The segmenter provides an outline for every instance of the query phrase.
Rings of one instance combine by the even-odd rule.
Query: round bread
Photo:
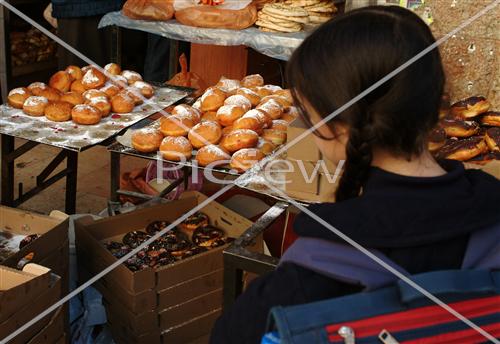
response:
[[[158,151],[163,139],[163,135],[159,130],[152,128],[141,128],[143,129],[134,130],[131,137],[132,145],[137,151],[145,153],[149,153]]]
[[[106,82],[106,77],[102,72],[95,68],[89,68],[84,74],[82,78],[81,82],[85,89],[94,89],[102,87]]]
[[[224,105],[218,109],[216,118],[219,123],[223,126],[228,126],[233,124],[238,118],[242,117],[245,113],[245,109],[239,106],[235,105]]]
[[[284,109],[284,111],[281,117],[281,119],[287,121],[289,124],[293,122],[298,118],[299,114],[297,108],[293,106],[291,106],[289,107]]]
[[[222,135],[222,130],[219,124],[215,122],[205,121],[196,125],[189,131],[188,136],[189,140],[194,148],[198,149],[207,145],[219,143]]]
[[[289,124],[287,121],[280,119],[276,120],[273,120],[272,123],[271,127],[268,129],[270,129],[287,132]]]
[[[252,106],[251,102],[245,97],[241,95],[233,95],[229,97],[224,101],[224,105],[235,105],[241,107],[246,111],[244,112],[251,110]]]
[[[272,118],[262,111],[257,109],[253,109],[249,111],[242,117],[254,117],[260,120],[262,124],[262,128],[270,128],[272,124]]]
[[[264,85],[264,80],[262,76],[258,74],[252,74],[254,75],[249,75],[245,77],[241,80],[241,86],[246,88],[259,87]]]
[[[236,93],[237,95],[241,95],[248,99],[253,107],[258,105],[260,102],[261,98],[257,93],[252,90],[248,88],[239,88]]]
[[[85,91],[82,95],[85,101],[88,101],[93,98],[103,98],[101,97],[107,98],[107,96],[105,92],[95,89],[92,89]]]
[[[215,111],[208,111],[203,113],[200,120],[203,122],[204,121],[217,121],[217,112]]]
[[[22,109],[25,102],[27,98],[31,96],[31,92],[26,88],[22,87],[20,87],[11,90],[8,95],[8,103],[11,107],[19,109]]]
[[[73,92],[79,93],[81,94],[86,91],[85,87],[83,86],[82,81],[81,79],[76,79],[78,80],[73,81],[71,85],[70,90]]]
[[[71,112],[71,115],[73,122],[83,125],[91,125],[99,123],[101,119],[101,112],[96,108],[90,105],[84,104],[80,104],[75,106],[74,106]]]
[[[453,159],[451,160],[465,161],[469,160],[487,151],[488,147],[483,137],[478,136],[474,136],[466,139],[460,140],[452,140],[442,147],[437,154],[438,158]]]
[[[27,88],[30,93],[35,96],[40,96],[41,91],[42,91],[49,87],[45,83],[41,82],[33,82],[35,83],[31,83]]]
[[[220,144],[221,147],[231,153],[239,150],[245,148],[250,148],[255,147],[258,142],[259,136],[256,132],[248,129],[240,129],[238,130],[234,130],[232,131],[224,137]]]
[[[215,145],[208,145],[203,147],[198,150],[195,158],[200,166],[205,167],[209,165],[212,166],[218,166],[228,164],[231,158],[228,152],[227,152],[219,146]]]
[[[172,109],[171,114],[174,115],[182,117],[186,117],[190,118],[193,122],[195,124],[199,123],[201,119],[200,112],[196,109],[186,104],[181,104],[176,106]]]
[[[139,105],[143,103],[144,98],[140,90],[131,86],[119,92],[125,94],[128,96],[133,100],[135,105]]]
[[[283,108],[276,100],[272,99],[271,99],[263,103],[261,103],[256,109],[260,110],[267,114],[267,115],[273,119],[278,119],[282,117],[283,113]]]
[[[160,146],[160,152],[164,159],[174,161],[183,161],[191,158],[192,154],[192,147],[188,139],[182,136],[172,137],[174,136],[169,136],[164,138]]]
[[[469,118],[473,118],[489,110],[490,104],[484,97],[478,96],[474,96],[458,102],[451,106],[451,113],[453,117],[465,119]]]
[[[264,155],[268,155],[272,153],[275,149],[276,147],[273,143],[262,138],[259,138],[259,140],[256,147],[257,149],[261,150]]]
[[[446,133],[444,129],[440,127],[437,128],[431,131],[428,138],[428,150],[433,153],[437,151],[443,147],[446,143],[447,139],[447,137]]]
[[[260,150],[255,148],[244,148],[234,153],[231,159],[230,164],[231,167],[239,172],[243,172],[249,169],[265,157],[264,153]]]
[[[492,152],[500,152],[500,128],[495,127],[493,128],[489,128],[486,132],[485,136],[485,140],[489,148]]]
[[[457,137],[461,138],[470,137],[478,133],[480,128],[476,122],[470,121],[466,121],[450,119],[445,119],[440,122],[440,126],[444,129],[448,137]]]
[[[49,120],[57,122],[62,122],[71,120],[71,113],[73,105],[67,102],[63,101],[54,101],[56,102],[51,102],[46,106],[44,111],[45,117]]]
[[[92,68],[97,68],[97,66],[93,65],[87,65],[81,68],[83,74],[84,74],[89,70]]]
[[[279,92],[283,91],[283,88],[279,86],[275,85],[265,85],[261,87],[262,90],[266,90],[267,91],[271,93],[269,95],[278,93]]]
[[[127,95],[123,93],[119,93],[111,98],[111,103],[112,111],[118,113],[129,113],[133,111],[135,106],[135,104],[133,100]]]
[[[293,103],[293,99],[291,91],[288,89],[280,89],[282,90],[277,90],[274,94],[274,95],[282,97],[286,99],[290,104],[291,106]]]
[[[33,116],[43,116],[44,114],[45,109],[49,102],[47,98],[40,96],[29,96],[25,101],[23,105],[23,111],[27,114]]]
[[[67,92],[69,91],[71,86],[72,80],[71,76],[65,71],[58,71],[50,78],[49,82],[49,86],[62,92]]]
[[[154,88],[149,84],[143,81],[138,80],[133,83],[132,86],[140,91],[143,96],[149,99],[150,98],[154,95]]]
[[[250,89],[252,90],[256,93],[262,98],[266,96],[268,96],[273,94],[273,92],[267,88],[265,88],[262,86],[257,86],[259,87],[254,87]]]
[[[101,112],[101,117],[105,117],[109,115],[111,111],[111,105],[109,101],[106,97],[94,97],[86,101],[86,104],[90,105],[96,108]]]
[[[84,97],[80,94],[76,92],[69,92],[64,94],[60,97],[60,101],[63,101],[71,104],[74,106],[79,104],[83,104],[85,100],[84,101]]]
[[[173,115],[171,116],[162,118],[160,128],[161,132],[166,136],[184,136],[188,134],[188,133],[194,125],[193,121],[190,117],[186,116]]]
[[[71,82],[82,79],[83,75],[83,73],[81,69],[77,66],[71,65],[65,69],[65,72],[69,74],[71,81]]]
[[[234,129],[232,125],[230,126],[223,127],[222,131],[222,135],[223,137],[226,136]]]
[[[287,133],[284,131],[277,130],[271,129],[265,129],[262,135],[262,138],[266,140],[271,142],[277,146],[281,145],[285,143],[287,138]]]
[[[108,63],[108,64],[104,66],[104,70],[108,73],[112,75],[119,75],[121,72],[121,67],[115,63]]]
[[[201,97],[201,105],[200,109],[202,112],[213,111],[217,111],[220,107],[224,105],[224,102],[226,98],[226,93],[218,88],[212,87],[207,89]]]
[[[107,97],[110,98],[114,96],[120,92],[120,88],[117,86],[111,83],[108,83],[98,90],[106,94]]]
[[[111,80],[112,83],[121,89],[128,87],[128,80],[124,77],[121,75],[115,75],[117,76],[113,76],[113,77]]]
[[[285,108],[292,105],[292,103],[290,102],[284,97],[273,94],[262,98],[260,104],[263,104],[272,99],[273,100],[274,100],[278,103],[284,108]]]
[[[485,113],[484,114],[481,119],[481,124],[489,126],[496,126],[500,127],[500,112],[493,111],[489,111]]]
[[[232,127],[234,130],[241,129],[249,129],[254,131],[258,134],[262,133],[263,127],[263,123],[259,117],[255,116],[245,116],[244,114],[244,116],[238,119],[233,123]]]
[[[40,91],[39,95],[46,98],[50,101],[56,101],[60,100],[61,95],[62,95],[60,91],[50,87],[48,87]]]
[[[224,78],[226,77],[222,77],[216,85],[216,86],[224,92],[229,95],[233,95],[237,93],[236,92],[241,86],[240,82],[239,80]]]
[[[142,76],[138,73],[134,71],[126,70],[125,70],[121,72],[121,76],[122,76],[126,79],[128,84],[131,85],[135,82],[137,81],[141,81],[143,80]]]

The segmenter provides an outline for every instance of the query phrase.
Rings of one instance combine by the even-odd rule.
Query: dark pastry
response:
[[[207,226],[209,222],[208,216],[200,212],[196,212],[196,213],[190,216],[180,224],[180,227],[184,230],[188,232],[192,232],[198,228],[201,227]]]
[[[479,96],[474,96],[458,102],[451,106],[451,113],[454,118],[463,118],[461,119],[473,118],[489,110],[490,104],[486,98]]]
[[[445,130],[447,137],[460,137],[458,138],[470,137],[478,133],[480,128],[476,122],[470,121],[466,121],[451,119],[444,119],[440,122],[440,126]]]
[[[500,160],[500,152],[487,152],[489,153],[484,153],[477,156],[473,158],[468,161],[469,163],[473,163],[479,165],[484,165],[494,160]]]
[[[137,247],[144,242],[150,238],[150,237],[147,233],[140,231],[133,231],[128,233],[122,238],[123,243],[129,246],[133,249]]]
[[[493,128],[489,128],[486,132],[484,137],[487,144],[489,148],[492,152],[500,152],[500,129],[499,127],[495,127]]]
[[[172,223],[165,221],[155,221],[151,223],[146,227],[146,233],[152,236],[158,232],[162,231],[162,230],[167,227]]]
[[[168,232],[162,236],[161,241],[164,249],[176,257],[182,256],[182,254],[192,246],[186,234],[178,230],[174,230]]]
[[[185,259],[201,253],[208,251],[208,248],[199,246],[192,246],[190,249],[186,250],[182,256],[182,259]]]
[[[40,235],[36,234],[31,234],[22,239],[22,240],[19,245],[19,249],[21,249],[30,244],[34,241],[40,237]]]
[[[131,250],[129,246],[122,244],[124,243],[114,242],[108,242],[107,244],[106,242],[106,247],[110,252],[112,255],[118,259],[124,256],[130,252]]]
[[[224,245],[226,242],[226,235],[224,231],[220,229],[216,228],[212,226],[206,226],[204,227],[200,227],[195,230],[193,234],[192,240],[195,245],[203,247],[212,248]]]
[[[480,136],[476,136],[461,140],[451,140],[441,148],[437,155],[438,158],[449,159],[463,161],[467,161],[483,153],[487,152],[488,148],[484,139]]]
[[[489,126],[495,126],[500,127],[500,112],[493,111],[489,111],[485,113],[484,113],[481,119],[481,124]]]
[[[428,148],[430,152],[434,152],[438,150],[444,146],[447,138],[445,130],[442,128],[437,128],[433,130],[432,130],[430,134],[429,133],[428,144]]]

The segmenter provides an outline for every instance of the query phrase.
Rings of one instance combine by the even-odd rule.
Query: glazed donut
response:
[[[23,105],[23,111],[27,114],[29,115],[38,117],[39,116],[43,116],[44,114],[45,109],[49,102],[47,98],[40,96],[29,96],[25,101]]]
[[[31,83],[27,88],[30,93],[35,96],[40,96],[41,91],[49,87],[44,83],[42,82],[33,82],[35,83]]]
[[[193,233],[196,229],[207,226],[209,224],[209,220],[208,216],[201,212],[197,212],[192,215],[186,218],[179,226],[182,230],[188,233]]]
[[[281,119],[287,121],[289,124],[295,121],[299,116],[299,114],[297,108],[293,106],[291,106],[286,108],[285,108],[283,113]]]
[[[272,118],[262,111],[257,109],[253,109],[245,113],[243,117],[254,117],[260,120],[262,124],[262,128],[270,128],[272,124]]]
[[[489,110],[490,104],[484,97],[478,96],[474,96],[458,102],[451,106],[451,113],[453,117],[458,118],[466,119],[475,117]]]
[[[233,124],[238,118],[242,117],[245,113],[245,109],[239,106],[235,105],[224,105],[218,109],[216,117],[218,122],[223,126],[228,126]]]
[[[83,73],[81,69],[77,66],[71,65],[65,69],[65,72],[69,74],[71,81],[71,82],[82,79],[83,75]]]
[[[204,112],[201,117],[201,121],[212,121],[216,122],[217,120],[217,112],[215,111],[207,111],[209,112]]]
[[[243,129],[249,129],[254,131],[258,134],[262,133],[263,127],[263,123],[261,119],[259,117],[250,115],[251,116],[248,116],[244,115],[244,116],[238,119],[234,122],[232,126],[232,130]]]
[[[63,101],[54,101],[56,102],[51,102],[46,106],[44,111],[45,117],[49,120],[57,122],[62,122],[71,120],[71,113],[73,105],[67,102]]]
[[[60,100],[61,95],[62,95],[60,91],[50,87],[48,87],[40,91],[39,95],[46,98],[50,101],[56,101]]]
[[[252,74],[254,75],[249,75],[244,77],[241,81],[241,86],[248,88],[264,86],[264,79],[261,75],[257,74]]]
[[[119,75],[121,72],[121,67],[115,63],[109,63],[104,66],[104,70],[108,73],[112,75]]]
[[[86,91],[85,87],[83,86],[82,81],[81,79],[76,79],[78,80],[73,81],[71,85],[70,90],[73,92],[79,93],[81,94]]]
[[[106,97],[94,97],[86,101],[86,104],[90,105],[98,109],[101,113],[101,117],[106,117],[110,114],[111,110],[111,105],[109,101]]]
[[[184,136],[188,134],[188,133],[194,125],[193,120],[189,116],[171,115],[173,116],[164,117],[160,120],[161,124],[160,125],[160,130],[164,136]]]
[[[82,96],[86,102],[92,99],[93,98],[107,98],[107,96],[105,92],[95,89],[91,89],[86,91],[82,94]]]
[[[143,129],[134,130],[132,134],[131,141],[132,139],[132,145],[137,151],[145,153],[155,152],[158,151],[163,139],[163,135],[159,130],[152,128],[141,128]]]
[[[190,130],[188,134],[188,138],[194,148],[198,149],[204,146],[217,143],[220,141],[222,134],[222,130],[219,124],[215,122],[206,121],[200,123],[196,125]]]
[[[186,160],[191,158],[192,154],[192,147],[188,139],[182,136],[176,136],[178,137],[171,136],[167,136],[162,140],[159,151],[166,160],[177,161],[181,161]]]
[[[207,89],[201,97],[201,105],[200,109],[202,112],[213,111],[217,111],[220,107],[224,105],[224,102],[226,98],[226,93],[219,89],[214,87],[212,87]]]
[[[445,119],[440,122],[440,126],[444,129],[448,137],[460,137],[458,138],[470,137],[478,133],[480,128],[476,122],[470,121],[466,121],[450,119]]]
[[[237,95],[241,95],[248,99],[250,102],[252,106],[256,106],[260,103],[261,99],[261,97],[255,92],[248,88],[239,88],[236,93]]]
[[[241,107],[246,111],[244,112],[251,110],[252,106],[251,102],[245,97],[241,95],[233,95],[229,97],[224,101],[224,105],[235,105]]]
[[[259,105],[263,104],[270,100],[274,100],[284,108],[288,107],[292,105],[292,103],[290,102],[285,98],[281,96],[275,95],[270,95],[262,98],[260,103]]]
[[[485,136],[484,137],[487,144],[489,148],[492,152],[500,152],[500,128],[495,127],[493,128],[489,128],[486,132]]]
[[[213,248],[221,246],[227,243],[226,233],[222,230],[209,225],[206,226],[195,228],[192,238],[193,243],[198,246],[203,247]]]
[[[272,153],[276,148],[276,147],[273,143],[262,138],[259,138],[256,148],[260,150],[264,155],[268,155]]]
[[[110,98],[114,96],[120,92],[120,88],[117,86],[111,83],[108,83],[98,90],[106,94],[107,97]]]
[[[220,144],[221,147],[231,153],[239,150],[245,148],[250,148],[255,147],[259,139],[259,135],[254,131],[247,129],[239,129],[232,131],[224,137]]]
[[[208,145],[203,147],[198,150],[195,158],[200,166],[204,167],[209,165],[214,166],[224,165],[229,163],[231,157],[228,152],[227,152],[219,146],[215,145]]]
[[[282,90],[278,90],[273,94],[284,98],[289,102],[290,106],[294,103],[293,98],[291,91],[288,89],[280,89]]]
[[[123,70],[120,75],[124,77],[127,81],[128,84],[131,85],[136,81],[141,81],[143,80],[142,76],[138,73],[134,71],[127,70]]]
[[[278,119],[282,117],[283,113],[283,108],[276,100],[272,99],[271,99],[264,103],[261,103],[256,109],[260,110],[264,112],[270,117],[273,119]]]
[[[138,80],[133,83],[132,86],[133,87],[139,90],[143,96],[147,98],[151,98],[154,94],[154,88],[149,84],[143,81]]]
[[[447,137],[446,133],[444,129],[440,127],[438,127],[431,131],[428,138],[428,150],[433,153],[437,151],[443,147],[446,143],[447,139]]]
[[[438,158],[453,159],[451,160],[465,161],[469,160],[487,151],[488,147],[483,137],[478,136],[474,136],[466,139],[460,140],[451,140],[442,147],[439,151],[437,155]]]
[[[201,119],[200,112],[196,109],[186,104],[181,104],[176,106],[172,109],[171,114],[173,115],[190,118],[193,122],[195,124],[199,123]]]
[[[489,126],[499,126],[500,128],[500,112],[493,111],[489,111],[485,113],[484,114],[481,119],[481,124]]]
[[[241,86],[240,82],[239,80],[224,78],[226,77],[222,77],[216,85],[216,86],[224,92],[229,95],[233,95],[237,93],[236,92]]]
[[[94,89],[102,87],[106,82],[106,77],[102,72],[97,69],[93,68],[89,68],[84,74],[81,80],[81,82],[84,88],[88,90],[89,89]]]
[[[140,90],[131,86],[119,92],[126,95],[131,98],[134,102],[135,105],[139,105],[143,103],[143,100],[144,98]]]
[[[278,146],[281,145],[286,142],[287,136],[287,132],[278,130],[270,129],[265,129],[262,135],[262,138],[269,141]]]
[[[71,115],[73,122],[83,125],[91,125],[99,123],[101,119],[101,111],[96,108],[90,105],[84,104],[80,104],[75,106],[74,106],[71,112]]]
[[[69,91],[71,86],[72,80],[71,76],[65,71],[58,71],[50,78],[49,82],[49,86],[62,92],[67,92]]]
[[[83,96],[81,94],[74,92],[69,92],[64,94],[60,97],[60,101],[68,102],[74,106],[79,104],[83,104],[85,100]]]
[[[287,132],[289,124],[287,121],[280,119],[276,120],[274,120],[273,119],[272,124],[269,129],[277,130]]]
[[[129,113],[133,111],[135,106],[134,102],[128,95],[123,93],[119,93],[111,98],[111,103],[112,111],[118,113]]]
[[[27,98],[31,96],[31,92],[26,88],[22,87],[20,87],[11,90],[8,95],[8,103],[11,107],[19,109],[22,109],[25,102]]]
[[[230,167],[235,170],[239,172],[243,172],[249,169],[265,157],[264,153],[260,150],[255,148],[244,148],[234,153],[231,159],[230,163]]]

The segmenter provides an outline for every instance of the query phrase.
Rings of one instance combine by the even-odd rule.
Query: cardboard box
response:
[[[162,334],[162,344],[179,343],[186,343],[194,340],[200,337],[210,334],[212,328],[215,322],[221,313],[221,309],[218,309],[197,318],[191,320],[191,321],[165,331]]]
[[[64,336],[64,312],[61,306],[54,314],[48,325],[44,328],[26,344],[50,344],[57,343],[60,338]]]

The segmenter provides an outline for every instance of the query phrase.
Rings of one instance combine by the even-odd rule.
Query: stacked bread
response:
[[[283,3],[271,3],[265,5],[258,13],[258,18],[255,24],[263,31],[268,32],[279,32],[290,33],[302,31],[305,25],[309,23],[309,15],[307,11],[302,8]]]
[[[288,0],[284,2],[290,6],[299,7],[307,11],[310,25],[319,25],[331,19],[338,11],[335,5],[333,0]]]
[[[135,131],[132,135],[132,146],[140,152],[152,152],[159,151],[165,159],[173,161],[185,161],[191,159],[195,149],[194,158],[200,166],[209,167],[227,165],[239,172],[245,171],[285,142],[288,124],[297,118],[297,110],[292,105],[292,97],[289,91],[273,85],[265,85],[261,75],[250,75],[240,80],[222,78],[217,85],[211,87],[191,106],[184,104],[174,107],[170,114],[161,118],[158,130],[151,127]]]
[[[59,122],[73,120],[76,124],[90,125],[99,123],[103,117],[108,116],[111,112],[122,113],[132,112],[135,106],[141,104],[145,98],[150,98],[155,94],[152,86],[142,80],[142,76],[137,72],[126,70],[122,71],[120,66],[111,63],[105,66],[104,71],[95,66],[87,66],[82,68],[75,66],[70,66],[65,69],[54,74],[50,79],[48,85],[42,82],[35,82],[26,87],[17,88],[10,91],[8,97],[8,104],[15,108],[22,109],[27,115],[40,117],[44,116],[49,120]]]

